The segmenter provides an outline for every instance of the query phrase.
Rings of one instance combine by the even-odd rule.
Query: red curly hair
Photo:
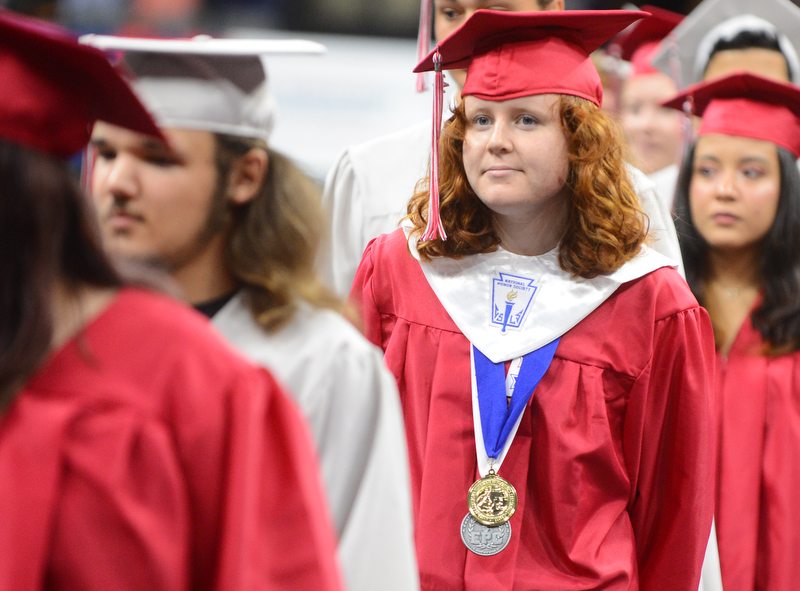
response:
[[[566,225],[559,249],[559,261],[561,268],[575,276],[590,278],[614,272],[637,254],[647,235],[648,223],[626,172],[622,135],[612,119],[588,100],[561,94],[559,103],[560,119],[568,144],[569,170],[566,184],[569,190],[570,200]],[[463,164],[462,149],[467,122],[462,101],[444,128],[440,144],[440,210],[447,240],[419,241],[418,246],[420,256],[427,260],[438,257],[459,258],[469,255],[494,251],[500,245],[491,210],[481,202],[469,184]],[[428,178],[422,178],[409,204],[407,217],[420,237],[426,226],[429,195]]]

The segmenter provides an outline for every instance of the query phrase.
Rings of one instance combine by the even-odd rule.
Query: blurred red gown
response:
[[[561,338],[552,363],[525,410],[518,432],[498,473],[514,485],[519,495],[509,546],[494,556],[482,557],[468,551],[460,538],[460,525],[467,512],[467,490],[478,476],[471,401],[470,346],[432,291],[418,263],[408,252],[405,237],[400,230],[372,241],[365,253],[350,296],[361,308],[368,338],[384,349],[386,362],[398,381],[409,443],[417,550],[423,591],[500,590],[574,591],[588,589],[666,591],[696,591],[713,512],[713,451],[712,430],[714,357],[713,333],[708,317],[674,269],[662,268],[624,286]]]
[[[62,590],[276,590],[340,589],[332,527],[325,507],[309,434],[299,412],[265,371],[254,368],[233,353],[196,313],[161,296],[137,289],[126,289],[76,337],[51,356],[0,418],[0,590],[25,591],[44,588]]]
[[[717,407],[719,414],[720,436],[716,524],[724,591],[781,591],[798,588],[800,584],[800,352],[777,356],[764,356],[764,343],[748,317],[740,330],[727,358],[719,355]]]

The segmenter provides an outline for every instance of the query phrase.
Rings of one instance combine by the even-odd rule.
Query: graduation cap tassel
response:
[[[418,34],[418,64],[427,56],[430,51],[430,44],[432,33],[432,0],[422,0]],[[425,75],[424,71],[417,74],[416,89],[417,93],[426,91]]]
[[[428,214],[427,226],[421,240],[435,240],[438,236],[443,240],[447,239],[441,219],[439,208],[439,144],[442,122],[444,87],[443,73],[441,65],[442,59],[438,51],[433,56],[435,79],[434,87],[432,145],[430,171]]]
[[[83,150],[81,154],[81,167],[80,184],[86,195],[91,195],[92,185],[93,168],[95,160],[95,151],[92,145],[88,144]]]

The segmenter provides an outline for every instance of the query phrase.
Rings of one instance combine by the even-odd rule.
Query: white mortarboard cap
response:
[[[671,63],[671,57],[676,51],[680,68],[678,85],[682,88],[700,81],[710,57],[710,53],[717,41],[724,39],[731,39],[743,31],[763,32],[776,37],[781,51],[786,56],[791,78],[796,84],[800,75],[800,61],[795,48],[800,47],[800,8],[788,0],[704,0],[684,19],[662,43],[652,59],[652,64],[672,77],[676,75],[675,69]]]
[[[267,140],[274,124],[276,104],[267,79],[264,57],[272,55],[314,55],[326,52],[324,45],[307,40],[272,40],[218,39],[202,36],[191,39],[147,39],[94,35],[80,37],[81,42],[104,50],[125,52],[122,62],[135,77],[131,82],[135,91],[161,128],[192,129]]]

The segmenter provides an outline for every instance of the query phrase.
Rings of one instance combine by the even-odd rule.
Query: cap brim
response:
[[[500,39],[496,44],[542,39],[553,36],[568,37],[590,54],[623,29],[632,23],[649,15],[646,11],[594,10],[547,11],[520,13],[486,10],[478,10],[457,30],[444,40],[417,65],[413,72],[434,71],[434,55],[438,52],[442,58],[441,69],[460,69],[468,66],[476,49]]]
[[[281,55],[317,55],[326,53],[327,49],[324,45],[309,40],[289,39],[220,39],[203,36],[199,36],[189,39],[161,39],[133,38],[90,34],[81,36],[79,42],[103,50],[181,54],[192,55],[238,56]]]

